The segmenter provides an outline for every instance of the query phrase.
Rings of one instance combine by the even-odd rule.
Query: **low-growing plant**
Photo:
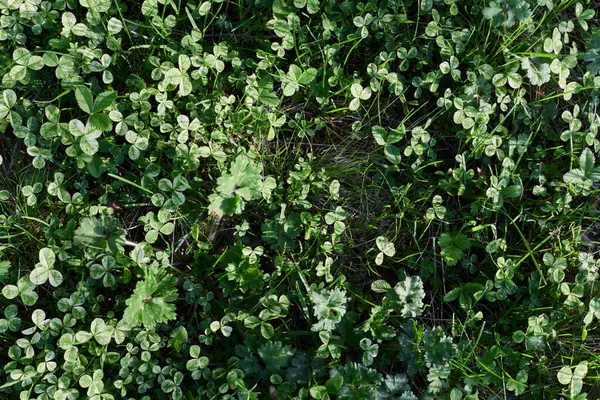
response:
[[[0,0],[0,398],[28,400],[197,399],[477,399],[482,398],[597,399],[599,362],[593,347],[599,333],[600,309],[597,205],[599,140],[600,36],[596,4],[589,1],[520,0],[458,1],[451,0],[393,1],[248,0],[240,1]]]

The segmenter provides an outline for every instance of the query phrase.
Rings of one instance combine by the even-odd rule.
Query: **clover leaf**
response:
[[[29,276],[24,276],[17,281],[17,285],[5,285],[2,290],[4,297],[10,300],[20,296],[21,299],[24,305],[28,306],[32,306],[36,303],[38,299],[38,295],[35,291],[36,285],[30,281]]]
[[[316,68],[309,68],[303,71],[301,68],[294,64],[289,66],[289,70],[287,74],[282,76],[282,84],[283,92],[284,96],[292,96],[295,92],[299,90],[301,86],[307,85],[315,79],[317,72]]]
[[[48,281],[52,286],[57,287],[63,282],[63,277],[61,273],[53,268],[54,266],[56,258],[54,252],[49,248],[44,248],[39,251],[39,263],[37,263],[34,270],[30,274],[30,281],[36,285],[41,285]]]
[[[581,391],[583,387],[583,378],[587,375],[588,369],[588,361],[581,361],[572,371],[570,367],[565,365],[561,368],[557,374],[557,378],[559,382],[563,385],[568,385],[571,398],[573,398],[578,395]]]

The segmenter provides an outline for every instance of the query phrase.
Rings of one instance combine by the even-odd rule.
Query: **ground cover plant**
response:
[[[364,0],[194,0],[0,0],[0,399],[74,400],[151,399],[594,399],[600,397],[600,303],[598,237],[600,38],[596,2],[581,0]]]

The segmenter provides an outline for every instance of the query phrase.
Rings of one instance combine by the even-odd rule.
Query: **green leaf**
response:
[[[527,58],[523,58],[521,62],[521,67],[527,72],[527,76],[529,79],[532,85],[540,86],[550,81],[551,75],[550,71],[550,67],[548,63],[544,63],[536,64],[532,62]]]
[[[262,174],[262,164],[255,163],[247,155],[242,153],[237,156],[230,166],[229,171],[217,179],[217,186],[214,193],[209,196],[210,203],[208,212],[219,215],[238,214],[242,212],[247,201],[261,198],[263,185]]]
[[[95,318],[91,324],[90,331],[97,343],[103,346],[107,345],[111,342],[113,329],[111,326],[106,325],[103,319],[99,318]]]
[[[314,80],[317,74],[317,70],[314,68],[309,68],[306,70],[299,76],[297,81],[302,85],[306,85]]]
[[[269,323],[266,322],[261,324],[260,328],[261,334],[265,339],[271,339],[274,335],[274,327]]]
[[[389,257],[391,257],[395,255],[395,247],[393,243],[389,241],[386,237],[382,236],[378,236],[376,240],[376,244],[379,250]]]
[[[28,49],[24,48],[17,48],[13,51],[12,58],[17,64],[18,64],[22,66],[26,66],[31,56],[31,54]]]
[[[149,265],[144,270],[144,280],[138,282],[131,297],[126,300],[127,307],[122,318],[128,326],[134,327],[142,325],[146,328],[150,329],[154,329],[157,324],[165,323],[176,318],[175,307],[172,303],[177,299],[177,291],[175,285],[178,279],[167,273],[167,268],[156,265]]]
[[[188,333],[184,326],[179,326],[172,330],[170,337],[169,344],[171,346],[178,352],[180,351],[183,345],[188,339]],[[199,354],[199,349],[197,353]],[[195,346],[199,348],[199,346]],[[191,355],[191,348],[190,353]]]
[[[201,353],[201,349],[200,346],[196,345],[192,345],[190,348],[190,356],[193,358],[199,358]]]
[[[557,374],[558,381],[562,384],[565,385],[569,385],[571,382],[573,374],[569,366],[563,366],[559,371]]]
[[[594,169],[595,163],[595,159],[594,155],[590,149],[589,148],[585,148],[582,153],[579,159],[579,164],[580,168],[586,176],[590,174]]]
[[[512,198],[517,198],[521,196],[522,194],[522,187],[519,185],[513,185],[509,186],[505,187],[507,188],[502,189],[502,194],[507,197]]]
[[[92,136],[88,136],[86,135],[81,138],[79,142],[80,147],[83,152],[88,155],[93,155],[97,153],[99,149],[99,145],[97,140]]]
[[[1,284],[4,280],[10,269],[11,265],[10,261],[0,261],[0,282]]]
[[[391,163],[395,164],[399,164],[401,161],[401,153],[399,148],[393,145],[386,145],[384,148],[384,153],[386,157]]]
[[[346,312],[346,306],[347,300],[345,291],[337,288],[331,290],[324,289],[319,291],[311,291],[309,295],[314,307],[313,310],[314,315],[319,321],[312,326],[312,331],[318,332],[321,331],[332,331],[341,320],[341,319]]]
[[[386,293],[393,288],[391,286],[387,281],[383,280],[377,280],[371,283],[371,290],[372,290],[377,293]]]
[[[111,0],[79,0],[80,4],[84,7],[89,8],[101,13],[107,12],[110,8],[111,4]]]
[[[17,102],[17,96],[16,94],[13,90],[7,89],[3,91],[2,101],[3,100],[5,106],[9,109],[13,107]]]
[[[36,71],[41,69],[45,66],[44,60],[41,56],[33,55],[35,56],[31,56],[27,62],[27,67],[32,70],[36,70]]]
[[[310,388],[309,392],[312,398],[315,399],[322,400],[329,399],[329,397],[327,389],[325,386],[314,386]]]
[[[87,217],[82,219],[79,226],[74,233],[74,243],[100,250],[107,250],[115,253],[120,249],[125,241],[125,236],[124,232],[121,228],[118,220],[110,216],[104,215],[100,217]]]
[[[397,296],[396,298],[391,298],[390,301],[395,307],[399,309],[400,314],[404,317],[416,317],[420,315],[422,311],[425,294],[421,278],[417,276],[410,277],[407,277],[395,286],[394,291]]]
[[[88,119],[89,123],[94,129],[106,132],[112,130],[112,123],[108,115],[100,113],[97,113],[90,115]]]
[[[210,1],[206,1],[202,3],[198,9],[198,12],[200,16],[204,16],[208,14],[210,11],[211,6],[211,2]]]
[[[268,341],[259,346],[258,353],[266,365],[267,370],[272,374],[281,374],[282,368],[286,368],[289,364],[290,361],[293,356],[293,352],[289,346],[284,346],[279,342],[274,342]]]
[[[93,113],[99,112],[103,110],[112,105],[116,98],[118,94],[114,91],[106,91],[99,94],[96,98],[93,104]]]
[[[141,7],[142,14],[145,16],[154,16],[158,15],[158,1],[156,0],[144,0]]]
[[[341,375],[337,375],[328,379],[325,385],[329,394],[337,394],[340,390],[343,384],[344,380],[342,376]]]
[[[5,285],[2,290],[2,293],[4,297],[10,300],[16,298],[19,294],[19,290],[17,286],[13,285]]]
[[[279,98],[273,90],[273,82],[271,78],[266,76],[259,81],[258,88],[258,101],[263,104],[269,106],[274,107],[278,106],[280,102]]]
[[[445,233],[441,235],[439,242],[442,248],[441,254],[448,265],[455,265],[463,256],[465,251],[471,248],[471,242],[465,235],[459,232],[452,233]]]
[[[75,90],[75,94],[77,102],[80,108],[85,112],[89,114],[93,114],[94,106],[93,94],[90,89],[84,86],[78,86]]]
[[[118,19],[114,18],[110,18],[110,19],[107,24],[107,30],[110,34],[115,35],[117,35],[123,28],[123,23]]]
[[[460,295],[462,291],[462,289],[461,287],[457,287],[449,292],[444,296],[444,301],[446,302],[450,302],[456,300]]]

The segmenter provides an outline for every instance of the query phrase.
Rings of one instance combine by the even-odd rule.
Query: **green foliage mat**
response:
[[[0,0],[0,398],[25,400],[202,399],[594,399],[600,396],[599,374],[600,302],[598,235],[600,36],[596,2],[581,0],[364,0],[204,0]]]

